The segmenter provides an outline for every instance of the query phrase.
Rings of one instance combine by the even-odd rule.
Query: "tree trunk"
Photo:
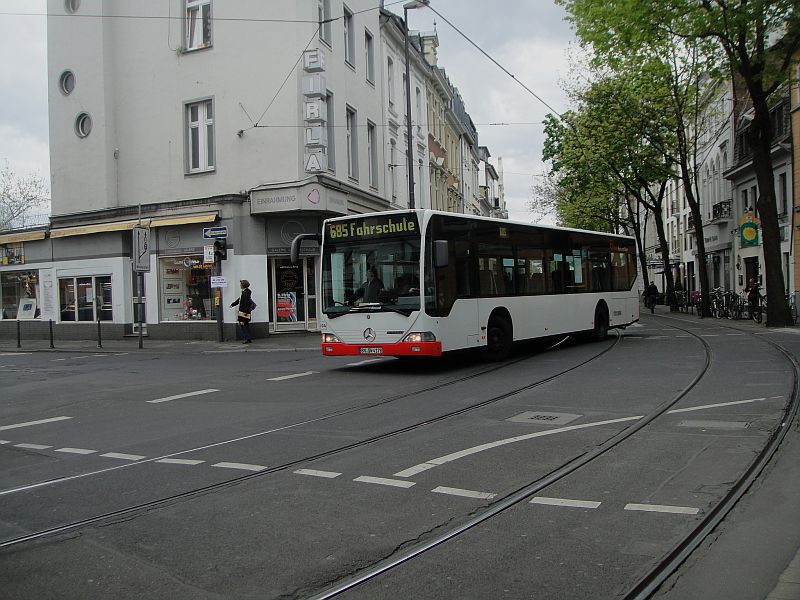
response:
[[[661,248],[663,268],[666,280],[666,289],[664,290],[666,299],[672,310],[677,310],[677,306],[675,301],[674,284],[674,279],[670,265],[669,250],[664,224],[662,207],[660,202],[654,212],[657,234]]]

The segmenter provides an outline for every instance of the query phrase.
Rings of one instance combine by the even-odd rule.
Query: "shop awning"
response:
[[[116,231],[131,230],[138,224],[138,220],[127,221],[106,223],[73,227],[54,229],[50,231],[50,238],[57,238]]]
[[[46,231],[42,230],[43,231],[25,232],[6,234],[0,234],[0,244],[6,244],[23,242],[28,241],[43,240],[46,236]]]
[[[218,217],[217,213],[202,213],[204,214],[186,215],[164,218],[150,219],[150,227],[157,227],[172,226],[197,223],[208,223],[216,221]]]

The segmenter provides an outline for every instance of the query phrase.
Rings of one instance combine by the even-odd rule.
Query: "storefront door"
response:
[[[271,288],[274,292],[271,301],[271,320],[274,325],[274,332],[284,331],[316,329],[314,270],[314,257],[302,257],[296,264],[292,264],[288,258],[273,258],[271,271],[272,281]]]

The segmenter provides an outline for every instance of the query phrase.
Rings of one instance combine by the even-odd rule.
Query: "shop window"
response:
[[[2,302],[0,309],[0,318],[6,319],[29,318],[38,318],[40,314],[39,305],[39,290],[38,271],[13,271],[0,274],[0,295]]]
[[[208,320],[216,320],[216,313],[212,301],[212,290],[210,286],[213,265],[203,263],[203,254],[160,258],[159,263],[161,319],[165,321]]]
[[[110,276],[80,276],[82,277],[60,278],[59,285],[60,321],[65,322],[113,321],[112,286]]]

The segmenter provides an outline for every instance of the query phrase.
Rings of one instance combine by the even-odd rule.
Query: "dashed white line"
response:
[[[633,511],[656,512],[678,514],[689,514],[694,515],[700,513],[698,508],[678,506],[643,504],[630,503],[625,505],[624,510]]]
[[[98,451],[96,450],[78,448],[64,447],[66,448],[61,448],[54,450],[57,452],[76,454],[86,455],[95,453]]]
[[[50,448],[53,446],[37,444],[29,443],[21,443],[19,444],[15,444],[15,447],[26,449],[30,449],[41,450]]]
[[[724,407],[744,404],[765,401],[767,398],[757,398],[748,400],[734,401],[707,405],[678,409],[674,409],[667,412],[667,414],[673,414],[697,411],[712,408]]]
[[[0,445],[10,444],[12,442],[9,440],[0,440]]]
[[[0,356],[15,356],[28,355],[33,353],[27,352],[0,352]]]
[[[131,454],[110,452],[99,455],[99,456],[110,458],[123,460],[136,461],[141,460],[147,458],[144,456]]]
[[[223,462],[210,465],[214,467],[234,469],[253,471],[258,471],[265,470],[267,467],[259,465],[249,464],[243,463]]]
[[[309,370],[308,372],[298,373],[266,379],[269,381],[282,381],[300,377],[311,375],[315,372]]]
[[[588,501],[568,499],[544,497],[540,497],[536,496],[529,502],[532,504],[559,506],[592,509],[598,508],[601,504],[601,502],[595,501]]]
[[[189,465],[191,466],[200,464],[206,461],[202,460],[184,459],[168,458],[156,460],[155,462],[160,463],[168,464]]]
[[[72,419],[72,417],[65,416],[61,416],[52,418],[20,423],[11,425],[0,426],[0,431],[14,429],[24,427],[32,426],[42,424],[55,422]]]
[[[438,493],[463,497],[479,499],[490,499],[495,497],[496,493],[491,493],[475,491],[449,487],[439,486],[432,490],[433,493]]]
[[[294,471],[295,474],[327,478],[334,478],[341,475],[343,473],[318,470],[308,469],[301,469]]]
[[[361,476],[354,479],[354,481],[396,487],[409,488],[416,484],[415,482],[405,481],[386,478],[366,476]]]
[[[173,400],[179,399],[221,391],[217,389],[205,389],[201,390],[156,399],[147,401],[149,403],[160,403],[167,402]]]
[[[437,466],[437,464],[429,463],[423,463],[414,466],[394,474],[395,477],[411,477],[415,475]]]

